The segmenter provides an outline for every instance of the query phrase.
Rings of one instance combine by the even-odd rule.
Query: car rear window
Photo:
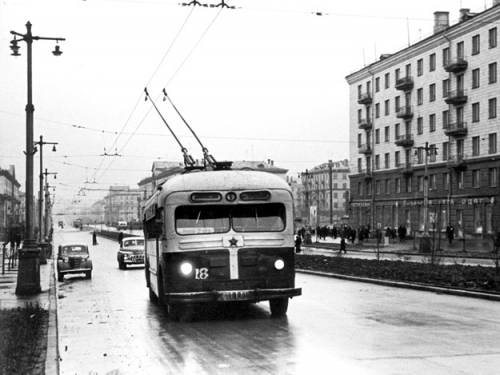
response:
[[[86,253],[88,252],[86,247],[82,246],[64,246],[63,249],[63,253],[70,254]]]

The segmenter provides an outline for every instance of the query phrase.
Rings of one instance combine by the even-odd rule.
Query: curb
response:
[[[59,364],[59,348],[58,325],[58,320],[57,301],[54,259],[53,258],[51,263],[50,278],[49,303],[49,322],[47,344],[47,350],[45,364],[45,374],[52,374],[56,375],[60,373]]]
[[[445,294],[466,297],[483,299],[495,301],[500,301],[500,294],[492,294],[488,293],[449,288],[426,285],[414,283],[408,283],[395,281],[376,279],[357,277],[319,271],[296,269],[295,272],[340,279],[351,281],[356,281],[394,287],[411,289],[432,292],[439,294]]]

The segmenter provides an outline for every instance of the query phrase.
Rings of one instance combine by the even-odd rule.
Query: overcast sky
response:
[[[182,161],[180,147],[144,96],[145,86],[182,144],[196,160],[202,158],[201,148],[161,93],[164,87],[176,106],[216,160],[273,160],[276,166],[286,168],[292,176],[321,163],[349,158],[348,120],[349,100],[346,76],[372,62],[382,54],[395,52],[432,34],[434,11],[450,11],[450,24],[457,23],[461,7],[477,13],[491,6],[492,0],[424,0],[414,1],[378,0],[338,1],[322,0],[225,0],[237,9],[184,6],[164,0],[2,0],[0,4],[0,167],[16,166],[17,178],[25,191],[25,107],[27,102],[26,43],[19,42],[21,57],[10,56],[11,30],[26,34],[26,22],[31,21],[33,36],[67,38],[60,45],[63,56],[53,57],[54,41],[33,42],[33,101],[35,108],[34,139],[60,143],[54,154],[49,146],[44,146],[44,169],[57,173],[57,181],[50,177],[49,184],[56,187],[56,203],[67,205],[76,200],[87,206],[112,185],[127,185],[135,189],[142,178],[148,177],[154,160]],[[35,154],[35,180],[38,176],[39,158]],[[81,188],[97,190],[81,196]],[[204,4],[217,4],[219,0],[205,0]]]

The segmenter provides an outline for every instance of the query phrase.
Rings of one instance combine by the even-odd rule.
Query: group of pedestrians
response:
[[[3,243],[3,247],[4,259],[8,259],[8,263],[9,267],[14,266],[17,258],[18,251],[21,247],[22,237],[21,232],[21,228],[17,225],[13,225],[9,230],[7,240]]]

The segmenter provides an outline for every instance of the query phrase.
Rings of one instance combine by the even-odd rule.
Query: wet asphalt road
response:
[[[58,319],[61,374],[375,374],[496,374],[500,365],[500,303],[496,302],[367,284],[301,274],[297,274],[297,286],[303,287],[303,296],[295,298],[290,302],[287,319],[271,319],[267,303],[232,309],[208,309],[199,314],[192,323],[180,323],[170,320],[159,307],[149,303],[143,268],[139,267],[119,271],[116,259],[117,243],[101,238],[98,246],[90,246],[94,269],[91,281],[81,276],[66,276],[65,281],[58,284]],[[91,233],[68,228],[55,233],[55,245],[64,242],[91,242]]]

